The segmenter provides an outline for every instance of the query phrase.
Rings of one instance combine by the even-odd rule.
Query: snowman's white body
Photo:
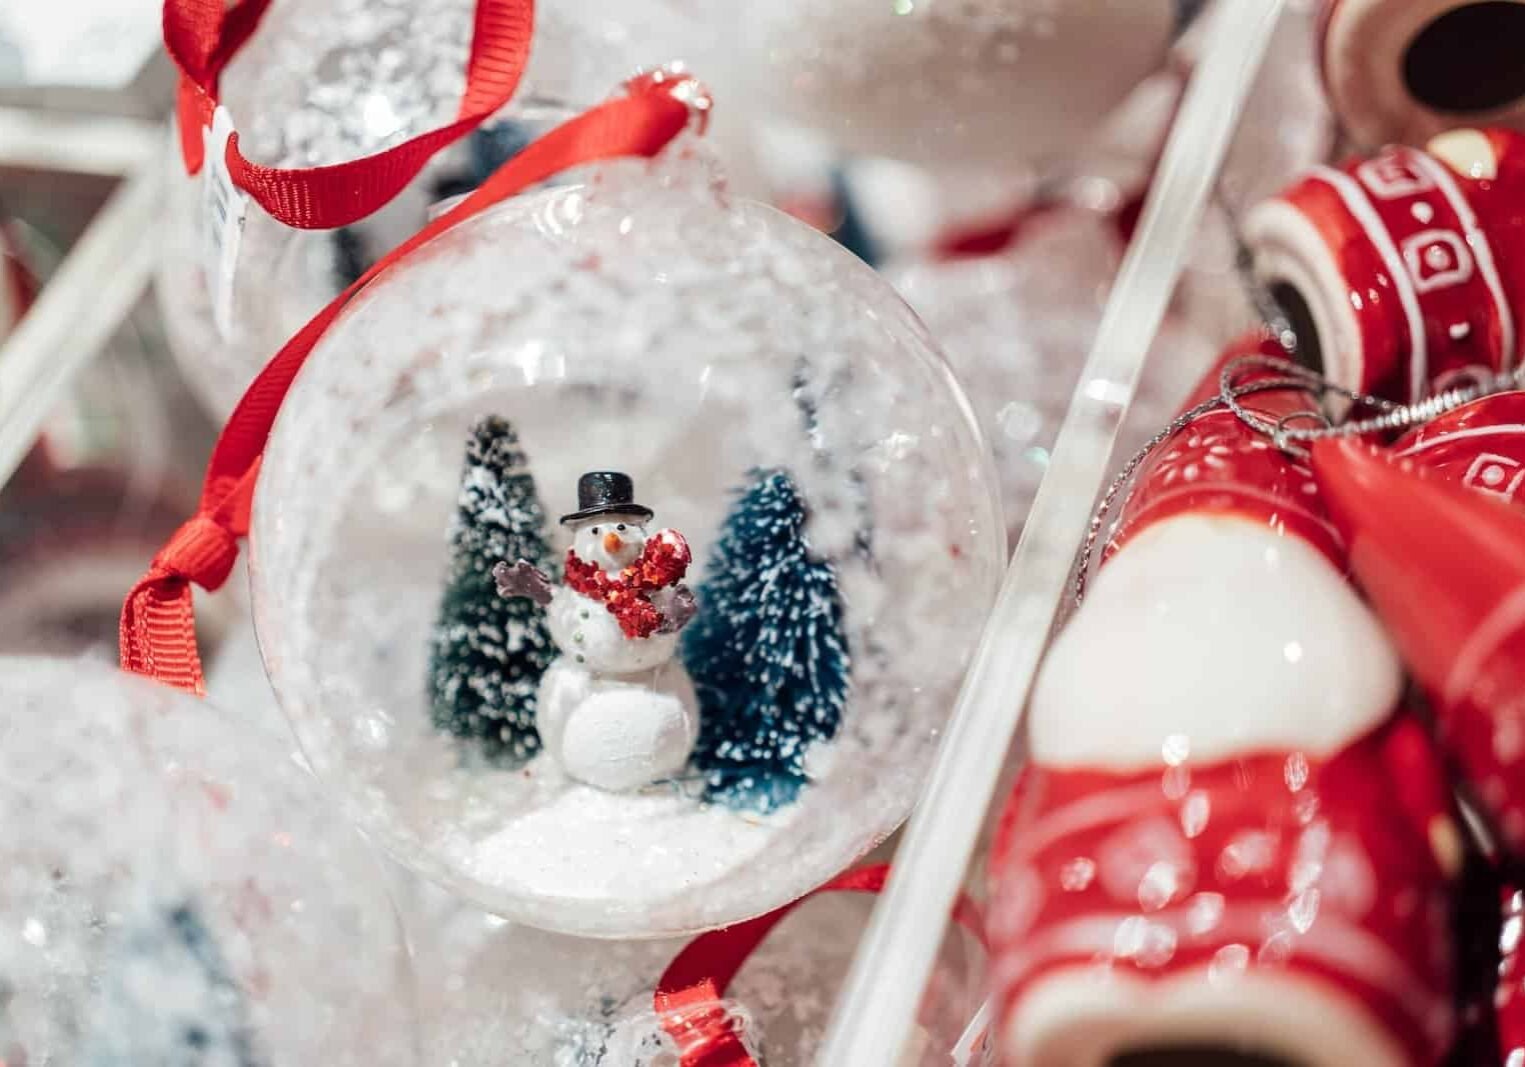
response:
[[[608,791],[629,791],[678,774],[687,762],[698,733],[697,699],[688,673],[675,658],[678,633],[657,633],[645,638],[628,638],[604,604],[563,585],[555,589],[546,610],[548,629],[561,654],[546,670],[538,689],[537,728],[545,748],[571,778]],[[580,555],[605,567],[611,578],[645,542],[644,532],[631,528],[625,537],[629,548],[616,558],[608,558],[579,533],[577,545]],[[653,604],[664,614],[676,591],[667,588],[650,594]]]

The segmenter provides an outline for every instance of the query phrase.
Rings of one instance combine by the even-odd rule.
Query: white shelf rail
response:
[[[959,697],[924,795],[910,822],[895,867],[854,961],[817,1063],[834,1067],[885,1067],[896,1063],[908,1037],[952,907],[1022,713],[1103,480],[1149,346],[1157,332],[1267,46],[1282,12],[1285,0],[1220,0],[1146,203],[1139,229],[1123,261],[1044,478]]]

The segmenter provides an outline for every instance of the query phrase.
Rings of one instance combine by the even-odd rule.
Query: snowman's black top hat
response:
[[[563,526],[605,514],[639,516],[641,523],[650,520],[655,513],[650,509],[633,503],[633,483],[631,478],[623,472],[587,472],[578,480],[578,510],[562,516],[559,521]]]

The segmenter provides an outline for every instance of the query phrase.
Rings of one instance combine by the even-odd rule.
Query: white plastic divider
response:
[[[1031,686],[1108,469],[1111,454],[1145,359],[1167,306],[1285,0],[1218,0],[1209,34],[1170,135],[1135,238],[1125,255],[1033,507],[955,706],[932,773],[853,964],[817,1062],[834,1067],[884,1067],[895,1063],[914,1023],[924,988],[1005,759],[1024,712]]]
[[[164,164],[156,155],[148,155],[111,194],[0,349],[0,487],[8,482],[77,374],[86,367],[128,315],[147,287],[157,248],[150,233],[159,213]]]

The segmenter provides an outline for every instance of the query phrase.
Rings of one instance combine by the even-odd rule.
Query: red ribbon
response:
[[[268,214],[289,227],[321,230],[348,225],[371,214],[394,198],[440,150],[469,133],[511,100],[526,65],[533,29],[533,0],[478,0],[465,85],[455,121],[372,155],[332,165],[286,169],[252,163],[240,151],[236,131],[227,141],[225,161],[233,183],[250,195]],[[209,127],[219,100],[219,82],[223,70],[255,30],[271,0],[241,0],[227,8],[222,0],[165,0],[163,15],[165,46],[180,71],[176,118],[186,171],[196,175],[204,164],[203,128]]]
[[[121,667],[183,689],[204,693],[204,680],[197,650],[191,584],[213,591],[224,582],[238,552],[237,541],[248,533],[254,487],[267,438],[286,393],[310,352],[352,297],[368,283],[445,230],[520,191],[573,166],[614,157],[652,157],[682,131],[690,120],[690,105],[679,98],[692,80],[656,74],[636,79],[627,85],[628,95],[611,100],[559,126],[508,161],[474,192],[382,258],[291,338],[249,386],[218,439],[207,469],[197,515],[173,536],[126,598],[120,624]]]
[[[654,996],[654,1008],[664,1028],[679,1046],[681,1067],[759,1067],[745,1048],[722,998],[741,967],[777,924],[802,903],[821,893],[842,891],[876,894],[882,890],[891,868],[886,863],[845,872],[810,893],[774,911],[748,921],[699,936],[681,951],[660,977]],[[983,921],[975,903],[961,893],[953,912],[953,919],[984,945]]]

